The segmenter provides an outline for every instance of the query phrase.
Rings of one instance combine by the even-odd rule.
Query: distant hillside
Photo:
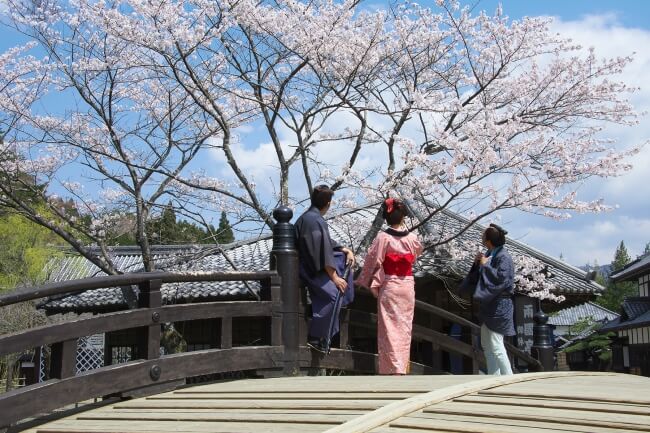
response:
[[[607,280],[612,272],[612,266],[613,265],[609,264],[598,265],[598,270],[601,275]],[[587,264],[585,265],[579,266],[579,268],[587,272],[591,272],[596,268],[592,265]]]

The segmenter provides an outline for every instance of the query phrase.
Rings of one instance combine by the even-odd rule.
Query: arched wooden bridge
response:
[[[566,372],[522,374],[504,377],[475,376],[417,376],[395,377],[361,376],[327,376],[245,380],[191,387],[145,398],[127,401],[80,413],[27,430],[31,433],[128,432],[156,433],[179,432],[250,433],[263,431],[269,433],[356,433],[477,432],[496,433],[525,432],[529,433],[578,432],[601,433],[650,431],[650,379],[618,374]]]
[[[496,407],[512,409],[513,398],[498,396],[479,402],[491,389],[514,390],[524,382],[548,391],[550,384],[584,381],[586,389],[605,380],[608,386],[629,386],[631,379],[626,376],[570,376],[550,372],[548,376],[518,376],[503,379],[480,376],[418,376],[396,377],[354,376],[360,374],[375,374],[377,354],[346,349],[350,330],[376,327],[376,315],[370,310],[348,309],[341,316],[340,347],[325,357],[305,348],[307,319],[302,305],[290,213],[280,214],[275,228],[270,270],[258,272],[184,273],[156,272],[97,277],[27,288],[0,297],[0,307],[41,298],[100,288],[138,286],[138,308],[58,323],[0,336],[0,356],[28,351],[46,345],[51,347],[49,380],[0,394],[0,428],[75,403],[106,396],[125,397],[136,392],[142,395],[157,393],[156,387],[175,385],[187,378],[224,372],[254,371],[265,376],[287,376],[283,378],[248,380],[181,389],[170,393],[124,402],[42,426],[32,431],[103,431],[107,432],[192,431],[239,432],[260,430],[298,432],[325,431],[336,427],[348,431],[420,431],[441,416],[440,410],[457,411],[443,416],[456,418],[456,427],[465,422],[456,405],[460,403],[484,410],[487,415]],[[236,301],[162,305],[161,285],[197,281],[258,281],[261,301]],[[75,365],[78,339],[86,336],[123,330],[137,330],[138,342],[130,361],[78,373]],[[416,315],[428,315],[446,323],[460,325],[471,338],[464,342],[424,326],[414,325],[413,338],[434,344],[442,350],[469,359],[475,373],[485,360],[478,346],[479,326],[434,305],[416,301]],[[220,348],[161,355],[161,324],[217,318],[220,323]],[[233,320],[247,317],[266,318],[269,325],[268,334],[257,346],[233,347]],[[540,362],[514,347],[508,346],[510,354],[528,364],[531,370],[541,370]],[[313,369],[333,369],[343,377],[298,377]],[[432,366],[411,363],[411,373],[420,375],[438,373]],[[632,408],[618,411],[628,415],[648,415],[634,403]],[[485,431],[471,429],[440,427],[439,431]],[[589,400],[590,406],[599,410],[608,404]],[[571,397],[577,402],[584,401],[585,393]],[[405,419],[404,430],[393,430]]]

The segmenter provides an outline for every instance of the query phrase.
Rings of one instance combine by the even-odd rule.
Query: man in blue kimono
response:
[[[506,231],[493,223],[483,233],[482,241],[487,250],[485,254],[479,253],[475,258],[474,264],[460,286],[461,293],[472,295],[474,300],[479,301],[479,319],[481,323],[481,343],[486,359],[488,374],[503,375],[513,374],[503,339],[507,336],[515,335],[514,320],[514,307],[512,297],[514,293],[514,266],[511,256],[504,248]]]
[[[309,330],[308,344],[312,349],[325,353],[329,352],[329,343],[332,337],[339,332],[338,316],[341,306],[349,304],[353,299],[352,272],[348,273],[347,280],[342,278],[346,266],[352,266],[355,261],[353,252],[349,249],[341,246],[331,239],[327,223],[323,217],[329,209],[334,192],[325,185],[315,186],[311,196],[311,207],[300,216],[295,224],[295,233],[300,263],[300,277],[307,287],[309,291],[312,307],[312,318]],[[341,299],[337,303],[337,294]]]

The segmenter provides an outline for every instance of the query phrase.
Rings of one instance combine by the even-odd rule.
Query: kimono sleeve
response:
[[[327,266],[336,270],[336,264],[334,260],[334,250],[333,246],[335,243],[331,240],[326,223],[322,218],[306,213],[296,222],[296,237],[299,247],[300,259],[312,275],[324,270]]]
[[[412,244],[413,254],[416,258],[420,256],[422,254],[423,250],[423,246],[420,240],[417,235],[413,235],[413,239]]]
[[[475,263],[462,281],[459,286],[459,294],[467,296],[473,296],[479,279],[479,266]]]
[[[512,260],[508,255],[500,256],[498,261],[494,261],[480,266],[479,281],[474,296],[475,299],[485,302],[489,302],[499,296],[507,289],[513,286],[514,280],[514,266]]]
[[[379,288],[383,283],[384,278],[383,267],[382,267],[386,252],[387,243],[381,235],[376,237],[370,247],[366,256],[362,270],[355,282],[356,285],[358,285],[369,288],[375,295],[378,293]]]

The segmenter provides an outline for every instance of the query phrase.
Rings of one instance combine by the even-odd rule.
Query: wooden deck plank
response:
[[[291,392],[274,392],[242,393],[209,393],[205,392],[201,393],[171,393],[148,397],[147,400],[159,400],[178,399],[191,400],[198,399],[203,400],[207,399],[218,400],[228,399],[237,400],[251,399],[253,396],[256,400],[267,399],[279,400],[286,399],[295,400],[318,399],[336,399],[343,400],[364,399],[383,400],[381,399],[395,400],[408,398],[419,393],[416,392],[380,392],[367,391],[363,392],[350,392],[346,393],[336,392],[305,392],[301,393]]]
[[[650,406],[646,405],[637,405],[617,403],[593,402],[579,400],[524,397],[512,397],[506,396],[477,394],[460,397],[453,401],[483,404],[490,404],[525,407],[536,407],[554,409],[568,409],[584,411],[596,411],[606,413],[624,413],[646,415],[650,415]]]
[[[423,429],[414,429],[398,427],[383,427],[378,429],[372,430],[372,433],[423,433]],[[457,433],[457,431],[449,430],[442,430],[437,428],[433,430],[428,429],[427,432],[432,433]]]
[[[486,378],[482,376],[462,375],[457,376],[447,375],[423,375],[419,376],[325,376],[261,379],[246,379],[239,381],[219,382],[187,388],[170,392],[170,394],[199,393],[228,393],[234,392],[238,393],[283,392],[319,392],[328,393],[337,392],[341,393],[358,392],[428,392],[432,390],[462,383],[466,383]]]
[[[288,400],[237,400],[233,401],[215,400],[178,400],[135,400],[127,402],[123,402],[115,405],[116,408],[135,408],[148,410],[172,408],[187,409],[195,408],[212,409],[235,409],[244,408],[267,409],[284,409],[288,408],[315,409],[342,409],[373,410],[392,402],[388,400],[353,400],[349,401],[329,400],[306,400],[302,401]]]
[[[339,424],[348,421],[357,415],[325,414],[318,414],[310,413],[306,414],[286,413],[268,413],[264,412],[252,413],[223,413],[206,412],[200,413],[176,412],[166,412],[128,413],[123,413],[95,412],[91,414],[77,416],[76,420],[101,420],[124,421],[128,420],[161,421],[191,422],[198,421],[241,422],[258,422],[279,423],[332,424]]]
[[[526,421],[507,419],[501,419],[497,417],[488,419],[466,415],[431,414],[427,413],[415,416],[403,417],[389,424],[392,427],[401,427],[427,429],[443,429],[461,432],[474,433],[552,433],[615,433],[626,432],[631,433],[632,431],[618,429],[583,426],[554,424],[538,421]]]
[[[650,397],[647,392],[643,394],[631,392],[605,392],[607,391],[592,392],[581,390],[574,390],[569,397],[573,400],[578,400],[594,402],[630,404],[639,405],[650,405]],[[558,391],[558,388],[550,388],[546,390],[537,388],[529,390],[503,390],[497,389],[478,392],[480,395],[495,396],[526,397],[538,397],[550,399],[562,399],[567,398],[566,392]]]
[[[650,432],[650,416],[587,411],[577,411],[570,409],[552,409],[532,407],[527,407],[525,412],[519,407],[511,407],[500,405],[493,405],[456,402],[449,402],[425,408],[424,413],[432,413],[458,415],[464,415],[469,413],[473,416],[485,419],[499,418],[504,419],[513,419],[525,421],[533,421],[542,420],[554,424],[577,425],[635,430],[639,431]]]
[[[332,425],[314,424],[271,424],[262,422],[238,423],[204,422],[186,422],[182,423],[170,422],[135,421],[131,420],[123,422],[102,420],[101,422],[80,420],[69,420],[52,423],[48,426],[36,429],[35,433],[81,433],[85,432],[102,433],[166,433],[177,432],[200,433],[206,432],[219,433],[250,433],[254,432],[277,433],[320,433]]]
[[[308,409],[286,408],[280,409],[264,409],[262,413],[277,414],[307,414],[338,415],[360,415],[368,412],[368,410],[334,409]],[[146,413],[185,413],[189,414],[214,413],[225,413],[229,414],[234,413],[246,414],[255,413],[261,413],[260,409],[243,408],[233,409],[211,409],[213,408],[201,409],[193,408],[189,409],[173,409],[147,410]],[[143,414],[142,409],[123,408],[120,409],[108,406],[110,407],[99,409],[92,412],[103,413]]]
[[[522,384],[513,384],[497,388],[487,389],[480,392],[481,395],[520,396],[536,396],[550,398],[567,398],[566,390],[570,390],[570,397],[574,400],[580,400],[650,405],[650,396],[648,392],[650,388],[650,378],[627,375],[600,376],[598,380],[588,381],[582,380],[578,377],[567,377],[565,381],[557,378],[551,378],[537,381],[526,386]]]

